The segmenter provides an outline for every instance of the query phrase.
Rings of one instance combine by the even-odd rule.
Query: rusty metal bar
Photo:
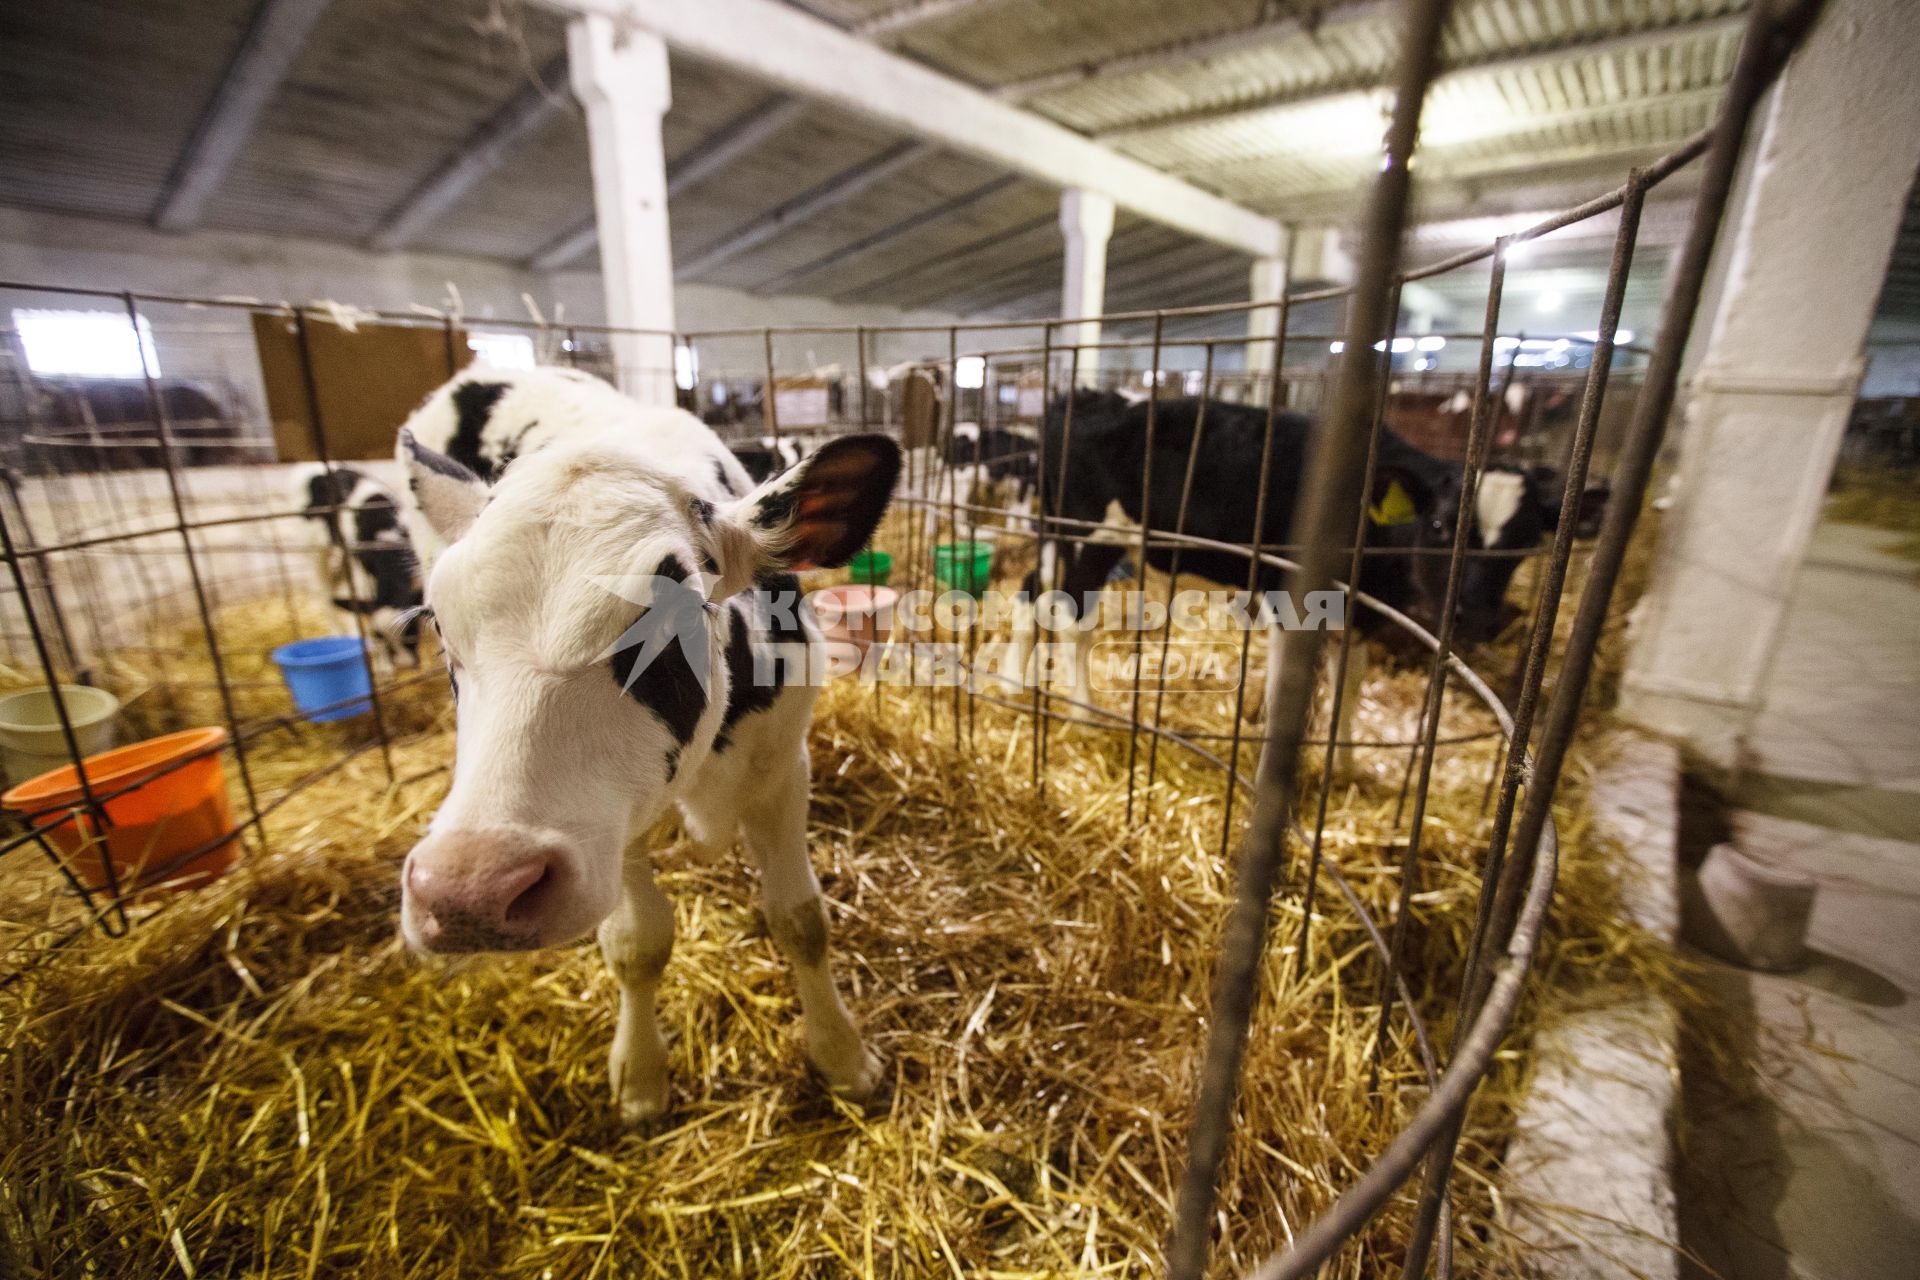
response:
[[[343,559],[344,576],[361,650],[362,664],[369,681],[369,698],[384,768],[390,784],[397,777],[393,764],[390,741],[369,639],[367,615],[360,597],[354,554],[340,532],[338,519],[327,520],[328,536]],[[311,421],[313,441],[321,464],[329,480],[329,486],[337,493],[336,468],[329,451],[305,313],[298,313],[294,319],[296,340],[301,358],[303,388]],[[452,331],[450,318],[447,331],[450,357],[452,352]]]
[[[1205,342],[1202,388],[1197,409],[1173,532],[1178,536],[1185,533],[1193,484],[1205,425],[1207,408],[1213,385],[1216,339]],[[1178,594],[1180,569],[1180,551],[1177,546],[1169,555],[1167,616],[1162,629],[1160,660],[1153,715],[1155,726],[1162,722],[1166,685],[1166,659],[1170,647],[1174,602]],[[1156,782],[1159,736],[1150,738],[1147,774],[1147,787],[1150,793]],[[1144,609],[1147,566],[1144,557],[1140,568],[1141,599]]]
[[[1163,356],[1164,317],[1156,315],[1154,322],[1152,357],[1150,365],[1151,386],[1145,421],[1144,461],[1141,488],[1140,533],[1138,563],[1138,581],[1144,588],[1151,521],[1151,493],[1158,407],[1160,402],[1160,367]],[[1133,647],[1135,657],[1129,719],[1131,723],[1127,757],[1127,780],[1124,822],[1128,827],[1132,827],[1136,797],[1136,771],[1141,678],[1140,647],[1137,632]],[[1091,689],[1080,692],[1090,701]],[[1084,631],[1087,620],[1083,617],[1079,621]],[[1075,364],[1078,368],[1078,351],[1076,347]]]
[[[1506,745],[1506,760],[1483,868],[1481,898],[1469,944],[1456,1029],[1470,1026],[1475,1012],[1474,1000],[1493,891],[1500,877],[1516,799],[1528,770],[1527,750],[1573,548],[1580,493],[1584,490],[1610,373],[1614,338],[1618,329],[1646,191],[1637,173],[1623,204],[1598,326],[1598,337],[1564,479],[1561,511],[1541,585],[1541,601],[1530,640],[1514,714],[1515,730]],[[1421,1276],[1430,1233],[1445,1195],[1462,1118],[1457,1116],[1428,1162],[1406,1265],[1407,1275]]]
[[[1552,794],[1578,719],[1609,603],[1636,525],[1675,400],[1682,363],[1731,191],[1747,128],[1760,99],[1823,9],[1823,0],[1798,0],[1784,11],[1755,4],[1703,169],[1688,234],[1675,258],[1659,332],[1615,471],[1607,514],[1588,573],[1545,720],[1510,857],[1497,884],[1485,935],[1488,946],[1497,946],[1520,910],[1521,884],[1549,818]]]
[[[1236,897],[1222,947],[1199,1093],[1168,1251],[1169,1280],[1199,1280],[1205,1268],[1216,1181],[1232,1124],[1232,1114],[1265,944],[1271,896],[1277,882],[1296,786],[1298,749],[1311,703],[1322,636],[1316,630],[1284,633],[1281,670],[1268,705],[1268,740],[1258,768],[1259,792],[1241,854]],[[1376,370],[1368,354],[1389,327],[1385,309],[1396,271],[1408,206],[1410,170],[1425,93],[1437,67],[1440,38],[1451,0],[1408,0],[1393,113],[1382,172],[1374,184],[1332,409],[1315,441],[1292,537],[1306,548],[1288,586],[1299,595],[1332,586],[1339,566],[1338,547],[1353,527],[1363,496],[1357,490],[1364,466],[1366,428]]]
[[[139,354],[148,403],[161,444],[160,452],[177,527],[181,538],[198,613],[208,645],[209,656],[229,730],[237,733],[238,723],[224,661],[208,603],[207,587],[202,577],[187,520],[167,415],[146,343],[140,337],[140,313],[133,293],[123,294],[125,308]],[[234,744],[235,757],[250,811],[257,823],[260,811],[256,790],[244,747],[236,740]],[[256,831],[263,850],[266,846],[264,831]]]
[[[1381,356],[1365,462],[1359,487],[1361,506],[1355,520],[1351,558],[1347,578],[1349,599],[1333,671],[1326,749],[1310,841],[1307,875],[1304,884],[1301,928],[1296,943],[1295,973],[1303,977],[1306,971],[1313,911],[1324,854],[1325,820],[1330,803],[1336,761],[1342,745],[1340,740],[1347,682],[1354,644],[1366,642],[1355,635],[1357,611],[1354,607],[1363,569],[1369,504],[1377,460],[1379,437],[1385,426],[1385,408],[1391,382],[1392,346],[1390,338]],[[1395,282],[1387,309],[1397,329],[1401,292],[1400,283]]]
[[[1273,436],[1284,393],[1283,369],[1291,309],[1284,294],[1277,315],[1272,371],[1269,381],[1261,461],[1258,475],[1253,536],[1250,547],[1247,583],[1250,610],[1253,596],[1259,588],[1271,474]],[[1236,686],[1229,754],[1230,772],[1239,768],[1252,628],[1242,634],[1238,679]],[[1229,781],[1223,803],[1220,852],[1223,861],[1228,857],[1234,809],[1235,789]],[[1276,654],[1268,653],[1269,662],[1276,660]]]
[[[1422,749],[1408,756],[1409,766],[1418,759],[1418,778],[1406,849],[1401,861],[1399,889],[1387,973],[1383,974],[1378,989],[1379,1011],[1370,1072],[1377,1078],[1394,1004],[1392,978],[1398,975],[1417,879],[1428,797],[1446,691],[1445,657],[1451,653],[1456,623],[1455,614],[1475,517],[1477,491],[1488,453],[1497,409],[1492,391],[1493,336],[1497,333],[1504,288],[1507,243],[1504,237],[1496,242],[1485,310],[1485,337],[1481,349],[1465,458],[1462,469],[1452,552],[1437,626],[1439,643],[1430,670],[1423,705]]]

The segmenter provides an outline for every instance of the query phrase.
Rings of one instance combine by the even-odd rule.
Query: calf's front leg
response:
[[[835,1095],[857,1102],[870,1098],[882,1079],[882,1064],[867,1048],[834,982],[830,969],[828,921],[819,885],[806,853],[806,824],[810,783],[805,753],[750,801],[743,815],[743,836],[761,872],[763,909],[773,941],[794,969],[810,1059]]]
[[[665,1112],[668,1095],[666,1048],[657,1020],[656,997],[658,985],[671,952],[674,934],[673,908],[655,882],[646,850],[636,845],[627,849],[623,869],[623,895],[621,903],[599,929],[599,939],[604,957],[619,986],[619,1006],[609,1064],[613,1097],[626,1123],[639,1125]]]

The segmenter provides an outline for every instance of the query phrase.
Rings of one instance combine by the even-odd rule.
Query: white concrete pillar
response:
[[[1247,312],[1247,328],[1246,369],[1251,375],[1272,374],[1278,361],[1276,344],[1272,339],[1278,334],[1279,308],[1268,307]],[[1254,259],[1250,268],[1249,300],[1257,303],[1277,301],[1285,295],[1289,278],[1287,253],[1292,237],[1290,228],[1280,256]]]
[[[1290,278],[1304,286],[1343,285],[1352,283],[1355,277],[1355,262],[1345,250],[1339,229],[1322,225],[1295,229],[1289,235]]]
[[[646,402],[672,404],[674,397],[674,287],[661,121],[672,101],[666,45],[653,33],[619,26],[603,15],[574,18],[567,31],[572,86],[586,113],[602,276],[609,325],[665,331],[662,337],[618,336],[611,342],[622,390]]]
[[[1062,318],[1075,319],[1103,314],[1107,251],[1115,216],[1115,203],[1107,196],[1077,189],[1066,189],[1061,195],[1060,224],[1065,241],[1065,261],[1062,290]],[[1103,352],[1083,349],[1075,354],[1074,385],[1092,385],[1096,380]],[[1100,342],[1101,324],[1095,320],[1062,328],[1058,342],[1087,344]]]
[[[1736,765],[1741,737],[1760,703],[1789,595],[1822,501],[1863,370],[1862,348],[1920,154],[1920,31],[1909,0],[1832,0],[1814,33],[1786,72],[1767,108],[1740,203],[1730,209],[1724,287],[1696,340],[1705,342],[1686,403],[1675,504],[1669,511],[1653,581],[1637,615],[1622,702],[1627,715],[1681,739],[1704,761]]]

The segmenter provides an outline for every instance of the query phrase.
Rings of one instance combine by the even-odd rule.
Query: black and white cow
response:
[[[673,910],[654,882],[647,848],[634,844],[671,804],[696,844],[717,850],[742,837],[761,868],[764,912],[774,942],[795,967],[810,1059],[838,1095],[869,1096],[882,1075],[837,990],[829,969],[827,917],[807,854],[808,730],[816,688],[770,660],[783,643],[788,660],[820,641],[817,625],[798,608],[796,570],[843,565],[867,540],[886,508],[900,464],[899,448],[884,436],[844,436],[757,487],[711,429],[681,409],[643,407],[584,374],[536,370],[465,373],[431,396],[402,429],[397,451],[409,474],[410,506],[430,562],[424,601],[447,654],[458,712],[451,789],[402,870],[401,933],[417,951],[513,950],[566,945],[595,930],[621,993],[610,1065],[614,1097],[629,1121],[658,1115],[667,1103],[665,1047],[655,1019],[655,992],[673,941]]]
[[[416,558],[394,492],[367,471],[347,466],[326,467],[309,463],[295,471],[295,499],[319,533],[314,550],[320,588],[332,608],[344,615],[339,628],[344,635],[355,632],[354,612],[366,615],[371,631],[395,665],[414,666],[418,663],[419,621],[412,613],[421,602],[421,585]]]
[[[790,435],[780,437],[764,436],[750,440],[729,442],[728,447],[754,482],[759,483],[784,470],[798,464],[811,450],[812,442]]]
[[[1489,640],[1506,621],[1505,597],[1523,552],[1538,546],[1559,520],[1560,485],[1551,469],[1489,466],[1481,477],[1470,511],[1462,512],[1463,467],[1430,456],[1383,429],[1377,456],[1359,590],[1400,611],[1432,616],[1444,602],[1448,557],[1459,519],[1470,520],[1468,557],[1455,607],[1455,635],[1465,645]],[[1049,554],[1028,589],[1054,584],[1083,611],[1138,539],[1147,462],[1147,405],[1112,393],[1079,391],[1056,402],[1046,417],[1048,476],[1042,486],[1042,507],[1048,514],[1102,525],[1092,540],[1073,544],[1056,569]],[[1200,431],[1184,533],[1239,545],[1254,541],[1266,408],[1211,400],[1192,398],[1162,399],[1154,410],[1152,471],[1146,514],[1155,530],[1175,529],[1194,435]],[[1315,424],[1302,414],[1276,414],[1261,542],[1270,547],[1287,542]],[[1188,547],[1178,554],[1182,574],[1241,588],[1248,577],[1244,555]],[[1582,497],[1582,532],[1596,526],[1606,494],[1597,490]],[[1385,623],[1372,609],[1351,608],[1348,622],[1370,633]],[[1262,564],[1254,585],[1263,594],[1283,586],[1283,572]],[[1173,561],[1172,549],[1155,547],[1147,552],[1147,562],[1165,570]],[[1349,665],[1349,681],[1357,688],[1363,662]],[[1264,701],[1249,698],[1247,707],[1256,715]]]

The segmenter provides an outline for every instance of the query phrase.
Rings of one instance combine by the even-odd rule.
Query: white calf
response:
[[[836,1094],[867,1097],[881,1077],[829,975],[827,918],[805,847],[809,778],[806,733],[816,692],[794,668],[768,660],[780,644],[790,660],[820,636],[798,607],[795,570],[844,564],[879,523],[900,465],[897,446],[881,436],[846,436],[756,488],[712,431],[681,410],[641,407],[591,379],[555,370],[463,374],[423,405],[400,435],[414,515],[432,537],[426,605],[444,643],[458,707],[452,788],[403,868],[402,934],[418,951],[507,950],[566,945],[594,929],[622,993],[611,1059],[613,1093],[626,1118],[638,1122],[664,1110],[668,1086],[654,995],[673,940],[673,911],[655,884],[645,848],[629,847],[671,803],[699,844],[718,848],[742,836],[761,868],[764,911],[774,942],[795,966],[810,1058]],[[491,486],[449,453],[489,460],[488,441],[516,444]]]

